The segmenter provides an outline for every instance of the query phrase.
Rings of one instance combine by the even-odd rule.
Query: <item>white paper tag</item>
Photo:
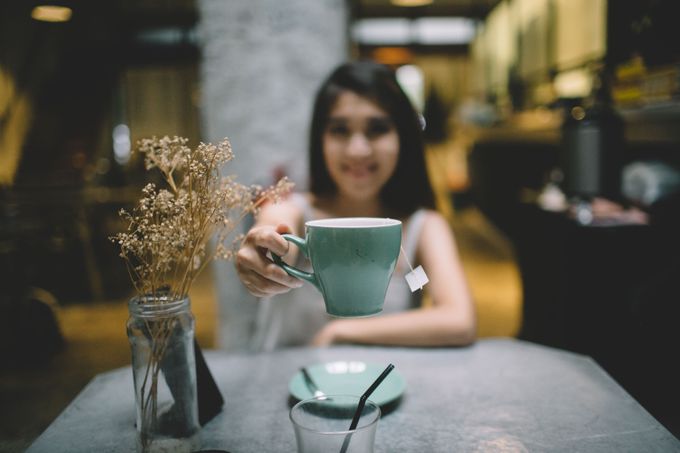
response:
[[[415,292],[416,290],[421,289],[429,282],[429,280],[423,268],[419,265],[414,269],[410,272],[405,275],[405,278],[410,288],[411,292]]]

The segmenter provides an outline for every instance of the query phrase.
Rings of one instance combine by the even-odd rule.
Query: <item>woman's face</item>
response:
[[[363,200],[378,196],[380,191],[395,170],[399,155],[399,137],[394,124],[387,112],[373,102],[350,91],[344,91],[339,96],[329,115],[329,119],[323,135],[323,149],[326,166],[341,195]]]

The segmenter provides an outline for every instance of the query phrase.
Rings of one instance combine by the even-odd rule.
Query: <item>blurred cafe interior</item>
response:
[[[234,168],[243,181],[269,184],[283,173],[304,189],[306,169],[292,163],[305,160],[305,136],[313,88],[330,67],[347,58],[371,58],[396,68],[401,83],[424,118],[428,165],[439,208],[453,227],[477,309],[480,337],[512,337],[588,355],[676,436],[680,436],[680,376],[676,366],[680,336],[680,35],[676,0],[252,0],[183,0],[49,1],[5,0],[0,3],[0,289],[0,451],[23,451],[97,373],[130,364],[125,325],[132,290],[125,266],[109,237],[125,227],[117,212],[134,204],[148,176],[133,149],[141,137],[179,135],[195,143],[230,136],[236,157]],[[248,309],[231,304],[241,293],[227,263],[207,269],[191,292],[199,343],[205,348],[243,349],[246,342],[238,328],[247,324]]]

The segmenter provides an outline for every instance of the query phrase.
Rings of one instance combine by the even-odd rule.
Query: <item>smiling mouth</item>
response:
[[[372,164],[358,165],[353,165],[343,164],[340,169],[345,173],[351,176],[356,177],[363,177],[367,176],[372,175],[377,172],[378,168],[377,162]]]

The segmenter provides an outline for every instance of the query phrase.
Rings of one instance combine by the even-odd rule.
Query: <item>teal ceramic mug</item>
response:
[[[305,224],[306,238],[301,238],[291,234],[282,235],[286,240],[298,246],[303,254],[310,260],[313,272],[306,272],[284,263],[279,256],[273,255],[274,262],[281,267],[289,274],[313,284],[322,294],[328,314],[339,317],[360,317],[374,315],[382,311],[386,291],[398,258],[401,244],[402,226],[401,221],[385,218],[355,217],[357,218],[336,218],[310,221]]]

